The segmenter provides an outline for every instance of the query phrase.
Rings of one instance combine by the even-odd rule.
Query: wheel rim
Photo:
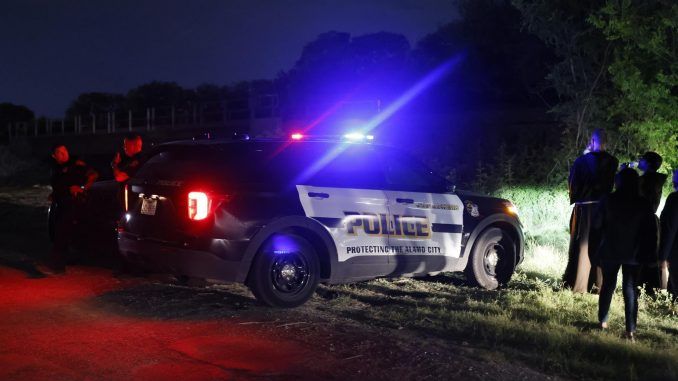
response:
[[[295,294],[302,290],[308,283],[309,277],[309,266],[307,261],[303,256],[298,253],[291,253],[282,255],[276,254],[271,269],[271,278],[274,288],[278,291],[285,294]]]
[[[484,253],[484,258],[483,262],[485,271],[488,275],[492,276],[496,276],[499,263],[504,254],[504,249],[501,245],[497,243],[489,244]]]

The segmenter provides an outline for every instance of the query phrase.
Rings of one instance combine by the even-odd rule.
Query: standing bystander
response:
[[[674,297],[678,297],[678,170],[673,171],[673,186],[674,192],[669,195],[666,202],[660,218],[661,224],[660,246],[659,253],[659,266],[663,274],[668,273],[668,277],[666,275],[661,277],[668,280],[668,288]]]
[[[642,155],[638,164],[638,169],[644,173],[640,177],[640,195],[649,202],[653,211],[655,214],[661,202],[662,190],[668,176],[657,172],[661,166],[663,159],[659,154],[649,151]],[[643,285],[649,294],[653,294],[655,289],[660,288],[660,270],[658,267],[657,253],[649,253],[656,259],[642,267],[639,282]],[[659,220],[655,215],[655,224],[659,227]]]
[[[616,191],[602,199],[592,224],[601,231],[601,240],[598,255],[603,274],[602,285],[600,292],[598,317],[601,328],[607,328],[609,309],[617,282],[617,276],[621,266],[622,272],[622,290],[625,307],[626,333],[627,337],[633,341],[636,328],[638,308],[638,279],[641,266],[655,260],[657,228],[653,211],[649,202],[639,196],[639,177],[637,172],[630,168],[624,168],[615,177]]]

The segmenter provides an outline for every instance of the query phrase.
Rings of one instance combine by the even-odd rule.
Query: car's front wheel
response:
[[[296,307],[307,301],[313,294],[319,282],[320,267],[316,252],[308,241],[298,235],[290,234],[283,234],[272,237],[257,254],[253,262],[248,281],[248,286],[259,301],[267,305],[277,307]]]
[[[482,232],[474,244],[465,272],[468,281],[472,284],[490,290],[495,289],[502,285],[505,285],[510,280],[516,265],[516,249],[515,244],[509,234],[505,230],[495,227],[491,227]]]

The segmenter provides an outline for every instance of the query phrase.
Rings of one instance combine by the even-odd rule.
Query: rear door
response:
[[[385,165],[385,174],[388,190],[386,191],[392,222],[392,232],[389,240],[392,247],[392,259],[397,265],[396,269],[400,273],[411,273],[416,274],[443,271],[450,267],[461,255],[463,212],[462,202],[456,194],[445,193],[447,185],[444,180],[431,173],[429,169],[406,155],[397,155],[403,159],[396,162],[390,162]]]
[[[377,151],[372,146],[344,144],[327,151],[309,161],[304,172],[297,181],[296,186],[305,214],[321,223],[327,228],[335,242],[343,278],[352,279],[385,275],[391,272],[388,265],[390,252],[388,232],[389,217],[388,212],[388,200],[384,189],[384,177]]]
[[[191,179],[199,175],[202,168],[205,168],[205,156],[197,147],[183,146],[167,146],[152,154],[149,158],[140,168],[134,178],[130,180],[127,193],[128,210],[126,214],[128,232],[135,234],[141,237],[170,242],[176,242],[185,239],[182,235],[188,218],[188,202],[186,186]]]

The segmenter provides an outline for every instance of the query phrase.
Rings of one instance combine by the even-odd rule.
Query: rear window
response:
[[[154,181],[159,180],[175,181],[205,178],[242,186],[273,190],[296,185],[306,185],[379,189],[384,186],[384,177],[376,150],[374,146],[308,142],[300,143],[274,142],[250,142],[246,143],[214,144],[178,146],[166,146],[148,159],[136,174],[135,178]]]

